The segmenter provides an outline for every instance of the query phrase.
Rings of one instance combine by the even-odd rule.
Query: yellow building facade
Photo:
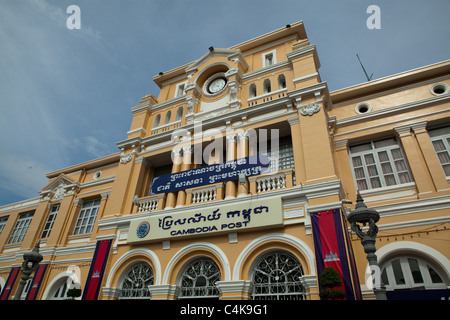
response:
[[[20,280],[23,254],[33,249],[38,241],[43,260],[26,285],[21,298],[32,300],[64,299],[69,288],[74,286],[82,290],[81,300],[217,298],[222,299],[319,300],[319,276],[324,267],[333,266],[340,274],[348,299],[373,299],[367,260],[359,238],[351,232],[345,217],[353,209],[358,189],[367,206],[380,212],[379,229],[376,245],[381,278],[388,291],[388,298],[409,297],[447,297],[450,283],[450,232],[450,60],[332,92],[319,75],[320,62],[314,45],[309,42],[302,21],[229,48],[210,48],[196,61],[155,76],[153,81],[161,88],[158,97],[148,94],[132,109],[133,117],[127,139],[117,143],[118,153],[47,174],[49,183],[38,192],[40,197],[0,207],[0,299],[7,300],[15,296]]]

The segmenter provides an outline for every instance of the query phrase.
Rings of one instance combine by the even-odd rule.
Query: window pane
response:
[[[378,152],[378,155],[381,162],[385,162],[390,160],[389,159],[388,155],[386,151],[381,151],[383,152]]]
[[[359,157],[354,157],[352,158],[353,164],[354,167],[358,167],[362,166],[362,164],[361,157],[357,156]]]
[[[407,170],[406,163],[402,160],[399,160],[395,161],[395,166],[397,171],[403,171]]]
[[[365,161],[367,165],[372,164],[376,163],[375,162],[374,158],[372,154],[369,154],[364,156],[365,157]]]
[[[377,166],[368,166],[367,169],[370,177],[377,176],[378,174],[376,167]]]
[[[442,152],[437,153],[439,159],[441,163],[442,164],[449,163],[450,161],[450,157],[448,153],[449,152],[444,151]]]
[[[371,143],[369,143],[365,144],[356,146],[350,147],[350,151],[353,153],[356,153],[369,150],[372,150],[372,147]]]
[[[373,188],[377,188],[381,187],[380,179],[378,177],[376,178],[371,178],[370,180],[372,189]]]
[[[445,146],[443,141],[441,140],[435,140],[437,141],[433,141],[433,145],[434,147],[436,152],[443,151],[445,150]]]
[[[368,189],[367,184],[365,180],[357,180],[357,185],[359,190],[366,190]]]
[[[355,170],[355,174],[357,179],[360,179],[365,177],[364,170],[361,168],[356,168]]]
[[[384,268],[381,275],[381,279],[384,285],[389,285],[389,282],[386,271],[386,268]]]
[[[398,259],[392,261],[392,264],[395,280],[398,286],[399,285],[405,284],[405,281],[402,269],[401,268],[400,260]]]
[[[428,265],[427,265],[429,273],[433,283],[443,283],[443,280],[441,278],[433,268]]]
[[[397,145],[397,142],[395,138],[389,138],[387,139],[374,142],[375,148],[380,148],[395,145]]]
[[[396,185],[395,179],[394,175],[386,175],[384,176],[386,183],[386,185],[389,186]]]
[[[383,173],[384,174],[392,173],[393,172],[390,163],[384,163],[381,165]]]
[[[423,283],[423,279],[420,270],[419,265],[417,260],[412,258],[408,258],[408,262],[410,267],[413,278],[415,283]]]

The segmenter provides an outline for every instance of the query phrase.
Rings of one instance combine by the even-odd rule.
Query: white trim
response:
[[[146,256],[152,261],[155,268],[154,273],[154,285],[158,285],[161,284],[161,279],[162,271],[160,262],[158,257],[152,250],[144,248],[137,248],[131,250],[127,252],[118,259],[108,273],[108,276],[105,287],[110,287],[112,279],[115,275],[119,266],[131,256],[141,254]]]
[[[276,49],[273,49],[273,50],[265,52],[261,54],[262,60],[262,68],[269,67],[270,67],[276,64],[277,63],[276,54]],[[266,62],[266,57],[271,55],[272,57],[272,62],[269,66]]]
[[[440,252],[431,247],[420,243],[409,241],[395,241],[397,242],[390,243],[382,247],[376,251],[377,257],[378,257],[379,265],[382,265],[384,261],[388,260],[391,256],[397,252],[407,251],[419,253],[419,255],[424,257],[430,261],[435,263],[445,271],[447,279],[450,278],[450,261]],[[366,267],[368,267],[368,263]]]
[[[292,79],[293,83],[295,83],[311,79],[318,77],[319,74],[316,72],[308,75],[306,75],[298,78]]]
[[[259,237],[255,239],[243,249],[237,259],[233,269],[233,280],[239,280],[243,277],[240,273],[241,268],[243,263],[247,258],[251,251],[252,251],[257,247],[265,242],[273,241],[278,240],[287,242],[297,248],[301,252],[303,253],[308,262],[309,266],[308,266],[311,271],[311,275],[316,275],[315,264],[315,257],[313,252],[311,248],[304,242],[298,238],[288,234],[280,233],[271,233]]]
[[[438,82],[440,83],[436,83],[430,86],[430,93],[434,95],[435,96],[440,96],[449,93],[450,89],[449,85],[443,82]],[[435,93],[434,90],[437,87],[441,87],[445,90],[444,91],[443,93]]]
[[[183,255],[188,252],[193,250],[200,249],[204,249],[212,252],[219,258],[223,268],[224,272],[224,281],[230,281],[231,279],[230,264],[227,257],[223,251],[217,246],[213,244],[206,242],[196,242],[186,246],[178,251],[172,258],[169,262],[164,272],[164,275],[162,280],[162,284],[168,284],[168,279],[171,272],[174,266]]]

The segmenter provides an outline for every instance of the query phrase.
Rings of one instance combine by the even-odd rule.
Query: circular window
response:
[[[440,95],[444,94],[449,93],[450,89],[450,87],[445,83],[435,83],[437,84],[433,84],[430,88],[430,92],[434,95]]]
[[[96,171],[93,177],[94,180],[96,180],[100,178],[102,174],[102,172],[101,171],[97,171],[97,173]]]
[[[355,108],[356,113],[360,114],[364,114],[370,112],[372,109],[371,105],[367,102],[360,102],[362,103],[358,103]]]

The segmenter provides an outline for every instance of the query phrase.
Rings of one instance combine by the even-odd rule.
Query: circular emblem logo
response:
[[[136,230],[136,233],[139,238],[143,238],[144,237],[148,234],[150,230],[150,226],[148,222],[146,221],[144,221],[139,224]]]

